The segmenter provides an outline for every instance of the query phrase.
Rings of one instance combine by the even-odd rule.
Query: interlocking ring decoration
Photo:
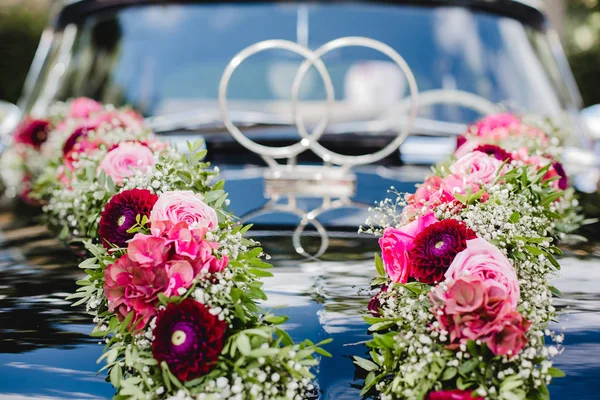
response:
[[[219,107],[224,126],[241,145],[262,157],[268,167],[265,173],[265,196],[268,200],[264,206],[244,216],[242,222],[250,220],[261,215],[280,212],[293,214],[302,219],[292,235],[293,243],[297,253],[309,258],[321,256],[328,249],[329,241],[327,230],[316,218],[329,211],[342,208],[366,208],[370,205],[352,201],[356,186],[356,177],[350,169],[355,166],[375,163],[396,151],[409,135],[419,109],[419,93],[416,79],[404,58],[388,45],[374,39],[363,37],[343,37],[326,43],[317,49],[311,50],[295,42],[284,40],[267,40],[250,45],[233,57],[225,69],[219,85]],[[363,47],[379,51],[391,59],[400,69],[407,80],[410,96],[402,100],[394,109],[394,115],[390,115],[390,124],[386,128],[397,133],[395,137],[388,145],[373,153],[361,155],[346,155],[333,152],[320,144],[319,140],[326,131],[331,118],[331,113],[335,100],[335,93],[331,77],[322,59],[328,52],[345,47]],[[268,146],[257,143],[245,136],[230,118],[227,98],[229,83],[234,72],[248,58],[258,53],[274,49],[283,49],[301,56],[304,60],[299,67],[292,84],[291,107],[294,121],[301,139],[297,143],[281,147]],[[302,81],[311,67],[315,68],[323,81],[326,99],[323,117],[310,133],[299,110],[299,94]],[[485,99],[469,93],[457,91],[432,91],[423,96],[426,104],[445,103],[457,103],[483,113],[494,112],[495,106]],[[301,235],[310,223],[321,237],[321,246],[315,254],[308,254],[301,245]],[[323,166],[297,165],[296,157],[309,149],[323,160]],[[308,197],[322,199],[322,204],[314,209],[306,211],[296,206],[296,197]],[[395,116],[407,112],[408,116],[399,127]],[[285,164],[277,163],[277,159],[288,159]],[[280,203],[282,198],[287,199],[287,203]]]

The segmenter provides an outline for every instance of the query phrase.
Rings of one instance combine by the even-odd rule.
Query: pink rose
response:
[[[160,195],[152,210],[149,218],[152,228],[152,232],[155,236],[160,234],[160,222],[168,221],[176,226],[179,222],[185,222],[189,228],[205,228],[211,231],[218,228],[218,218],[215,210],[203,202],[200,197],[191,191],[168,191]]]
[[[489,349],[496,355],[504,355],[513,356],[519,353],[526,345],[528,340],[525,334],[530,327],[531,323],[527,320],[518,312],[513,312],[506,315],[490,336],[486,343]]]
[[[480,238],[467,240],[467,248],[461,252],[457,254],[445,274],[446,280],[453,281],[466,276],[475,277],[505,292],[512,310],[515,310],[519,299],[519,282],[513,267],[505,256],[494,246],[488,242]]]
[[[428,226],[438,221],[433,213],[427,213],[414,221],[398,229],[389,227],[384,230],[383,237],[378,240],[382,251],[382,257],[386,272],[393,282],[400,283],[406,283],[411,274],[408,253],[414,246],[414,238]]]
[[[94,100],[87,98],[82,97],[75,99],[71,103],[67,115],[68,117],[73,118],[87,119],[94,113],[100,112],[102,109],[102,105]]]
[[[170,241],[164,238],[151,236],[140,233],[137,233],[128,244],[127,252],[130,258],[135,262],[142,264],[148,264],[154,266],[164,263],[167,259],[170,248]]]
[[[104,157],[99,166],[99,171],[104,171],[106,175],[112,178],[114,183],[121,184],[124,178],[132,176],[134,168],[141,168],[150,167],[155,164],[155,160],[152,151],[146,146],[139,143],[129,142],[124,142],[108,152]]]
[[[424,400],[485,400],[480,396],[473,397],[473,391],[465,390],[455,389],[453,390],[444,390],[433,392],[428,393]]]
[[[474,124],[470,129],[470,131],[481,137],[497,140],[507,137],[510,133],[510,129],[514,129],[520,127],[521,121],[510,113],[500,113],[498,114],[490,115],[483,118]]]
[[[454,176],[464,181],[466,185],[475,184],[485,184],[493,182],[495,180],[499,170],[503,164],[503,162],[480,151],[474,151],[456,160],[455,163],[450,166],[450,170]]]

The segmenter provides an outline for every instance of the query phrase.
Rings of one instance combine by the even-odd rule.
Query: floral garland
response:
[[[393,190],[396,198],[381,202],[363,230],[380,235],[381,258],[376,254],[375,263],[379,276],[372,284],[380,290],[369,303],[370,315],[365,317],[374,335],[368,343],[370,360],[356,356],[355,363],[368,372],[362,394],[377,391],[382,399],[398,398],[436,400],[449,399],[549,399],[547,386],[553,378],[565,375],[553,366],[551,358],[562,352],[562,336],[548,330],[548,323],[558,318],[551,298],[556,291],[549,282],[560,267],[554,256],[562,253],[553,243],[578,227],[582,222],[574,192],[557,157],[561,153],[560,138],[551,137],[535,126],[509,114],[499,114],[487,117],[470,127],[465,135],[459,137],[454,158],[448,163],[434,167],[434,173],[412,194],[402,195]],[[545,346],[546,335],[554,341],[554,345]]]
[[[330,355],[319,347],[327,342],[294,344],[288,334],[277,326],[288,319],[261,310],[257,302],[267,299],[260,279],[271,275],[262,250],[256,242],[242,237],[250,227],[239,226],[223,207],[227,200],[223,182],[212,183],[216,172],[202,161],[206,154],[200,142],[188,144],[188,153],[181,153],[155,136],[135,111],[102,105],[90,99],[81,98],[54,106],[48,119],[28,119],[17,129],[12,150],[3,155],[2,165],[9,166],[19,192],[28,202],[42,204],[45,221],[65,239],[82,240],[91,257],[80,264],[87,277],[77,282],[80,287],[69,299],[77,300],[73,305],[85,304],[96,325],[92,336],[103,338],[106,345],[103,356],[110,381],[117,390],[116,398],[239,399],[304,398],[316,394],[311,368],[318,363],[313,354]]]

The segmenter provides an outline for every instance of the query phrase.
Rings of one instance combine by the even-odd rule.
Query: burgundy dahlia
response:
[[[49,131],[51,130],[51,125],[49,121],[40,119],[28,119],[21,123],[16,130],[15,135],[15,142],[18,143],[27,144],[39,150],[42,144],[47,140]]]
[[[66,141],[63,147],[63,155],[67,155],[73,149],[80,139],[86,137],[89,131],[95,130],[98,126],[93,123],[91,124],[85,124],[78,127],[73,132]]]
[[[497,159],[501,161],[508,161],[508,162],[512,161],[512,155],[508,152],[502,148],[496,145],[488,144],[483,144],[485,145],[480,145],[473,150],[475,151],[479,151],[495,157]]]
[[[374,295],[371,299],[368,304],[368,310],[374,317],[380,316],[380,309],[381,303],[380,298],[381,294],[387,292],[388,288],[388,286],[387,285],[383,285],[378,293]]]
[[[155,359],[160,362],[165,361],[174,375],[181,381],[185,381],[199,377],[209,372],[215,365],[223,348],[224,342],[224,337],[227,326],[226,322],[219,320],[217,316],[212,315],[205,306],[191,299],[187,299],[178,304],[170,303],[164,311],[159,312],[153,332],[152,352]]]
[[[112,197],[103,210],[99,224],[98,233],[104,247],[108,249],[113,245],[120,247],[127,247],[127,241],[133,237],[133,234],[127,232],[136,222],[137,215],[145,216],[149,217],[152,209],[158,198],[158,196],[145,189],[136,189],[138,188],[124,191]]]
[[[441,282],[446,271],[458,253],[466,249],[466,241],[472,239],[477,238],[475,232],[463,223],[453,219],[448,219],[433,224],[427,227],[415,237],[414,246],[409,252],[409,257],[411,264],[412,277],[423,283],[432,284],[437,282]]]
[[[552,167],[556,173],[557,173],[560,178],[557,182],[558,182],[558,189],[563,190],[567,189],[568,185],[568,178],[566,173],[561,163],[559,162],[552,162]]]

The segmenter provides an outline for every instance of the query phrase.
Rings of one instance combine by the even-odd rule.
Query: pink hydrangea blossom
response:
[[[146,146],[139,143],[131,142],[123,142],[108,152],[104,157],[99,166],[99,171],[104,171],[106,175],[112,178],[113,182],[120,184],[124,178],[132,176],[134,172],[134,168],[144,168],[154,166],[155,160],[152,151]]]
[[[104,288],[109,304],[109,309],[123,318],[133,311],[135,326],[139,328],[144,327],[149,318],[155,315],[159,292],[168,297],[178,295],[181,288],[186,290],[192,286],[194,279],[200,279],[210,273],[214,273],[224,270],[229,260],[225,255],[218,259],[214,252],[220,244],[205,240],[206,228],[191,228],[184,222],[174,225],[168,221],[156,222],[163,227],[156,235],[137,234],[128,244],[127,253],[105,269],[106,282]]]
[[[142,264],[148,264],[154,266],[160,265],[166,261],[169,255],[170,247],[170,241],[162,237],[158,237],[137,233],[128,244],[128,254],[132,261]]]
[[[503,162],[480,151],[474,151],[456,160],[455,163],[450,166],[451,173],[457,178],[461,179],[466,185],[473,184],[485,184],[493,182],[496,178]]]
[[[99,103],[89,98],[81,97],[73,100],[70,105],[69,109],[67,113],[67,117],[72,118],[85,119],[89,118],[93,114],[102,111],[102,105]]]
[[[132,310],[134,315],[131,325],[139,328],[143,327],[151,317],[157,315],[156,305],[158,293],[167,286],[168,278],[163,268],[154,268],[150,265],[135,263],[128,255],[124,255],[115,262],[107,266],[105,270],[105,284],[104,289],[109,305],[109,310],[116,313],[123,320]]]
[[[379,239],[379,244],[381,248],[383,261],[386,272],[393,282],[400,283],[406,283],[411,274],[408,253],[414,246],[414,238],[428,226],[438,221],[433,213],[427,213],[414,221],[398,229],[389,227],[384,230],[383,237]]]
[[[168,191],[161,194],[158,199],[152,210],[149,218],[152,228],[153,234],[159,234],[162,225],[156,223],[161,222],[168,221],[176,226],[179,222],[184,222],[191,228],[205,228],[211,231],[218,227],[218,218],[215,210],[203,202],[200,196],[191,191]]]
[[[453,281],[459,278],[467,276],[476,277],[497,287],[505,292],[512,310],[515,310],[519,299],[519,284],[518,279],[513,267],[505,256],[493,245],[481,238],[467,240],[467,248],[461,252],[457,254],[454,260],[446,272],[445,277],[448,281]]]

